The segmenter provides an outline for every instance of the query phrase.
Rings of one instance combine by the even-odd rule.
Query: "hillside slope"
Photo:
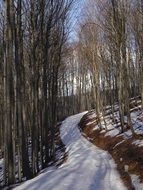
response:
[[[47,169],[37,177],[24,183],[16,188],[14,190],[39,190],[37,189],[44,190],[81,190],[79,189],[86,190],[116,190],[125,190],[126,188],[120,178],[120,176],[117,171],[116,166],[111,156],[107,152],[100,149],[91,144],[91,143],[82,136],[77,126],[80,120],[85,113],[83,113],[67,118],[62,124],[60,129],[62,141],[66,146],[66,150],[68,153],[68,157],[66,162],[58,168],[51,167]]]

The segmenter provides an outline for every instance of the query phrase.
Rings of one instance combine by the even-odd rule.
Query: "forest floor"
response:
[[[59,166],[58,168],[54,166],[49,167],[46,169],[39,175],[33,179],[25,182],[19,186],[16,187],[15,190],[74,190],[116,190],[123,190],[127,189],[121,179],[114,161],[110,154],[106,151],[102,150],[95,146],[86,139],[80,132],[78,125],[82,117],[86,112],[69,117],[62,122],[60,129],[61,138],[66,147],[66,152],[68,152],[68,156],[66,162]]]
[[[113,120],[110,107],[106,108],[105,119],[104,121],[102,117],[100,118],[102,129],[99,129],[98,121],[94,110],[90,111],[85,115],[83,117],[79,125],[83,135],[91,142],[98,147],[109,152],[115,161],[122,180],[123,180],[125,185],[127,186],[129,190],[143,190],[143,115],[140,110],[141,104],[140,100],[132,100],[130,105],[131,109],[131,115],[133,126],[136,134],[137,135],[133,136],[131,131],[126,122],[125,129],[124,133],[121,133],[121,129],[119,119],[119,114],[117,105],[114,113],[115,118]],[[125,119],[126,121],[126,116]],[[105,125],[106,122],[106,127]]]
[[[62,122],[58,123],[55,133],[55,160],[52,161],[48,163],[48,167],[52,167],[52,166],[56,168],[60,167],[64,162],[66,162],[68,155],[67,151],[66,153],[66,148],[62,141],[60,136],[60,132],[59,128],[60,128],[61,123]],[[19,183],[12,185],[11,186],[2,188],[1,186],[3,186],[3,177],[4,163],[3,159],[0,159],[0,189],[9,190],[15,188],[17,186],[19,186]],[[45,171],[47,169],[45,169],[41,171],[37,174],[37,176]],[[26,189],[29,190],[31,189]],[[39,189],[34,189],[37,190]],[[25,182],[25,179],[24,180]]]

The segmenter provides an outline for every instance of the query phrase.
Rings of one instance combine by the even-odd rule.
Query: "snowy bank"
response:
[[[45,170],[38,176],[31,180],[30,180],[15,188],[15,190],[39,190],[37,189],[44,190],[91,190],[124,190],[126,189],[120,178],[120,177],[116,169],[116,166],[111,156],[107,152],[100,149],[93,145],[82,136],[77,126],[81,118],[85,113],[83,113],[67,118],[62,124],[60,129],[61,137],[63,142],[66,146],[66,151],[68,151],[68,157],[67,162],[62,165],[58,169],[54,167],[51,167]]]

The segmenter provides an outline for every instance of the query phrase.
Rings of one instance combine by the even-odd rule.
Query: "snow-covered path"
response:
[[[81,135],[77,125],[84,113],[83,113],[67,118],[63,123],[60,129],[61,131],[61,137],[63,141],[66,146],[66,150],[68,151],[68,158],[66,162],[61,166],[57,169],[54,166],[47,169],[41,174],[33,179],[28,181],[24,183],[20,186],[14,189],[17,190],[124,190],[126,189],[116,169],[116,165],[110,155],[105,151],[101,150],[93,145],[89,142]]]

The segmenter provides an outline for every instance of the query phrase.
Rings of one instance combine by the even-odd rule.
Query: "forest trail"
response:
[[[66,150],[68,153],[68,158],[66,162],[58,168],[54,167],[50,167],[44,171],[38,176],[31,180],[30,180],[15,188],[15,190],[62,190],[116,190],[125,190],[126,188],[121,180],[118,172],[117,171],[116,166],[111,156],[107,152],[100,149],[93,145],[84,138],[81,134],[77,126],[81,118],[85,113],[81,113],[67,118],[63,122],[60,129],[61,137],[63,142],[66,146]]]

